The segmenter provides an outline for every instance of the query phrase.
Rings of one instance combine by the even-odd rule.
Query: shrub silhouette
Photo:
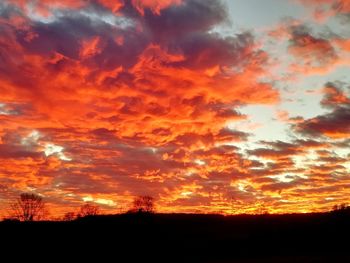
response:
[[[154,213],[155,208],[154,207],[154,198],[150,196],[139,196],[135,198],[133,202],[133,207],[132,212],[147,213]]]
[[[337,205],[339,204],[337,204],[333,206],[332,211],[336,212],[338,211],[342,211],[346,210],[350,208],[347,204],[343,203],[341,204]]]
[[[76,219],[77,215],[73,212],[69,212],[65,213],[62,220],[65,221],[72,221]]]
[[[79,215],[80,217],[91,216],[95,216],[99,214],[100,212],[99,206],[88,203],[84,205],[80,208],[80,212]]]
[[[334,205],[331,211],[329,211],[333,214],[341,216],[348,215],[350,215],[350,206],[346,204],[343,203],[343,204]]]

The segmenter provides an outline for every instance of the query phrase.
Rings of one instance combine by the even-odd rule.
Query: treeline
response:
[[[7,212],[8,216],[4,218],[4,221],[34,221],[49,220],[49,209],[43,198],[39,195],[32,193],[23,193],[12,203],[11,203]],[[59,218],[54,219],[57,221],[72,221],[84,217],[101,215],[100,205],[99,207],[96,203],[88,202],[79,207],[76,211],[69,211]],[[134,198],[130,208],[129,208],[126,213],[136,213],[151,214],[155,212],[155,202],[153,197],[149,196],[138,196]],[[342,215],[346,214],[350,215],[350,206],[346,204],[340,204],[338,205],[334,205],[329,212],[336,215]],[[254,215],[267,215],[268,213],[264,206],[263,209],[258,209]]]
[[[48,220],[49,211],[47,205],[42,197],[39,195],[31,193],[23,193],[12,203],[10,205],[8,213],[10,215],[3,220],[5,221],[24,221],[28,222],[33,221]],[[94,216],[99,215],[101,211],[99,206],[93,203],[89,202],[81,206],[77,211],[73,211],[67,212],[58,220],[67,221],[72,221],[79,218],[90,216]],[[154,198],[150,196],[138,196],[135,197],[131,206],[127,213],[154,213],[155,209]]]

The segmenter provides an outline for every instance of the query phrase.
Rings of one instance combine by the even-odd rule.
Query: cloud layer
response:
[[[250,116],[240,113],[241,108],[250,105],[278,105],[281,101],[281,94],[271,73],[275,65],[273,56],[265,49],[253,31],[243,31],[227,36],[215,29],[230,21],[226,6],[220,1],[204,0],[171,0],[165,1],[147,0],[35,1],[8,0],[0,4],[0,155],[2,165],[0,169],[0,194],[1,200],[11,200],[22,191],[33,191],[44,195],[57,215],[71,207],[78,207],[86,200],[93,201],[113,211],[126,209],[134,196],[146,194],[155,196],[159,211],[176,211],[229,212],[251,212],[263,202],[272,212],[311,210],[298,199],[304,194],[319,204],[316,209],[323,209],[325,198],[339,198],[348,188],[345,160],[332,151],[324,151],[330,147],[344,148],[349,135],[350,102],[348,85],[328,82],[324,89],[324,99],[319,103],[330,112],[309,119],[300,117],[298,122],[290,122],[292,132],[301,137],[288,142],[278,141],[261,141],[254,149],[246,150],[240,145],[250,144],[255,131],[234,129],[232,124],[249,120]],[[340,60],[338,48],[347,41],[338,37],[328,38],[315,35],[303,25],[281,27],[288,40],[288,51],[299,63],[289,67],[299,74],[304,68],[321,71]],[[317,158],[314,165],[308,158]],[[7,201],[0,204],[5,209]]]

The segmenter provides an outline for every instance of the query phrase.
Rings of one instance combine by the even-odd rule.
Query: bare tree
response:
[[[99,214],[100,210],[98,206],[97,205],[93,205],[93,204],[88,203],[86,204],[81,207],[79,216],[83,217],[88,216],[94,216]]]
[[[139,196],[135,198],[133,202],[133,210],[137,212],[153,213],[155,208],[154,207],[154,201],[153,197],[149,196]]]
[[[63,221],[74,221],[72,220],[76,219],[76,214],[73,212],[68,212],[66,213],[65,213],[63,217]]]
[[[11,206],[12,213],[11,216],[18,219],[22,221],[34,221],[41,220],[46,215],[45,204],[41,196],[35,194],[25,193],[24,193],[20,195],[20,196]]]

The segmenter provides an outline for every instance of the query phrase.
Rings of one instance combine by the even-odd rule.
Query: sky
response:
[[[2,0],[0,7],[0,216],[7,217],[9,204],[23,192],[35,193],[43,197],[49,208],[51,217],[60,217],[66,212],[75,211],[86,202],[97,204],[105,214],[127,211],[136,195],[148,195],[154,197],[157,212],[216,213],[230,214],[267,212],[277,213],[329,211],[335,204],[348,203],[350,196],[350,1],[344,0],[82,0]]]

